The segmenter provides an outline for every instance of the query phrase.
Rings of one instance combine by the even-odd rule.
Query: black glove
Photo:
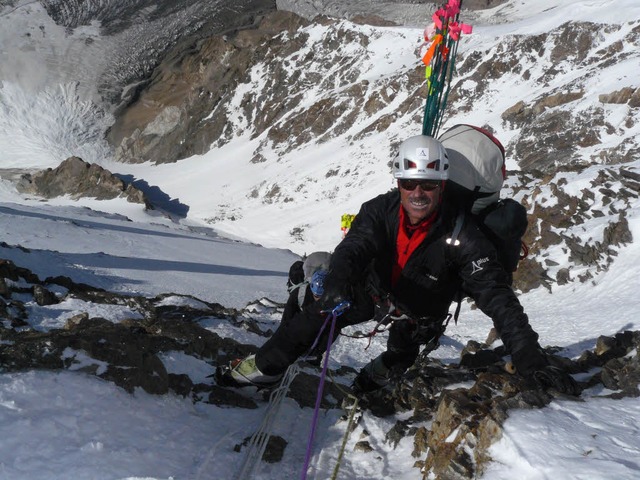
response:
[[[565,371],[555,366],[548,365],[535,371],[532,376],[535,381],[544,389],[553,389],[561,393],[574,396],[579,396],[582,390],[576,381]]]
[[[533,344],[516,351],[511,352],[511,356],[518,373],[525,377],[529,378],[533,376],[535,371],[542,370],[550,364],[545,353],[537,344]]]
[[[318,301],[318,305],[321,311],[330,311],[343,302],[351,301],[351,289],[346,285],[339,282],[326,282],[323,294]]]

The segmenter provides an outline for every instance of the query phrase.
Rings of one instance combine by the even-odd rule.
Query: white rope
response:
[[[277,418],[280,407],[289,390],[291,384],[297,375],[300,369],[297,362],[288,367],[278,387],[272,391],[269,399],[269,403],[261,425],[251,438],[245,456],[241,469],[235,477],[235,480],[246,480],[251,478],[255,473],[265,451],[270,437],[273,424]]]

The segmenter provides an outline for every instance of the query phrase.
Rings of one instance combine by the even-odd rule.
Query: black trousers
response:
[[[387,368],[404,371],[412,365],[418,356],[421,344],[421,340],[416,336],[417,326],[416,321],[408,320],[399,320],[394,322],[389,330],[389,335],[387,343],[387,349],[381,356],[382,361]]]
[[[318,301],[306,306],[286,322],[282,322],[277,330],[257,352],[255,357],[257,366],[265,375],[277,375],[282,373],[301,356],[308,353],[318,336],[327,317],[328,313],[321,313],[321,307]],[[365,322],[373,318],[375,311],[375,305],[370,295],[365,292],[364,288],[355,288],[351,307],[337,318],[336,323],[335,335],[337,336],[340,330],[346,326]],[[322,351],[326,349],[330,327],[329,323],[318,341],[318,350]]]
[[[301,356],[309,352],[314,342],[318,338],[318,347],[313,352],[324,352],[327,344],[330,324],[326,326],[322,336],[318,336],[327,318],[327,313],[321,313],[321,306],[316,302],[307,305],[289,320],[281,323],[279,327],[269,340],[258,350],[255,357],[257,366],[265,375],[277,375],[282,373]],[[391,326],[387,343],[387,351],[382,354],[382,360],[386,367],[404,370],[411,366],[417,357],[421,346],[429,342],[434,336],[434,330],[431,326],[431,322],[425,322],[410,320],[398,320]],[[355,289],[351,307],[336,319],[335,337],[343,327],[372,320],[376,314],[376,304],[363,287]]]

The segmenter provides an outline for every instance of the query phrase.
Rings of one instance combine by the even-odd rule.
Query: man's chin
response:
[[[432,210],[429,205],[424,206],[426,207],[421,208],[417,208],[413,206],[411,206],[411,208],[409,212],[412,217],[421,219],[420,220],[420,221],[426,218],[430,214]]]
[[[410,207],[411,207],[411,211],[416,215],[423,215],[421,214],[427,215],[432,210],[431,205],[432,204],[419,205],[415,205],[411,204]]]

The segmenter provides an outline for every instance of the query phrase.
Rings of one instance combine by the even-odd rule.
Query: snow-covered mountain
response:
[[[273,302],[253,303],[263,297],[283,301],[286,270],[296,255],[318,249],[330,250],[340,241],[339,215],[356,212],[362,202],[392,187],[388,165],[393,147],[407,135],[419,132],[426,87],[419,54],[424,23],[434,8],[421,2],[289,2],[31,1],[0,1],[0,166],[3,233],[2,256],[33,272],[7,282],[4,343],[76,323],[83,314],[117,323],[152,318],[158,312],[186,315],[209,333],[259,345],[279,316]],[[640,6],[634,1],[522,1],[470,2],[461,19],[474,25],[474,33],[462,37],[444,129],[461,122],[490,127],[508,148],[510,176],[504,195],[513,196],[529,208],[531,255],[519,270],[516,286],[544,345],[557,345],[562,356],[573,358],[596,345],[595,338],[636,329],[640,184]],[[7,478],[211,478],[211,463],[230,465],[221,474],[229,479],[241,460],[230,450],[254,430],[264,406],[251,415],[201,402],[167,400],[172,411],[200,418],[213,429],[222,425],[208,445],[207,432],[190,419],[184,422],[198,433],[189,439],[188,461],[174,456],[154,469],[152,458],[163,450],[145,440],[151,459],[115,466],[118,449],[127,450],[145,435],[132,433],[133,444],[123,443],[114,430],[94,423],[92,407],[74,398],[82,417],[61,409],[62,420],[33,406],[37,394],[65,396],[55,382],[95,392],[94,408],[109,410],[103,386],[71,377],[7,373],[0,391],[4,404],[20,413],[0,417],[1,424],[18,428],[36,411],[52,423],[42,436],[29,427],[19,438],[40,452],[31,462],[23,448],[14,460],[9,449],[0,452]],[[584,394],[585,406],[559,401],[530,415],[510,413],[501,442],[491,447],[487,478],[579,478],[587,469],[593,478],[634,478],[639,466],[618,456],[637,454],[637,409],[630,401],[592,398],[613,393],[598,383]],[[431,423],[403,413],[384,420],[365,414],[359,428],[379,456],[359,450],[347,461],[345,478],[420,478],[410,453]],[[155,210],[119,198],[106,201],[65,196],[46,199],[16,191],[22,174],[55,167],[72,154],[102,166],[145,193]],[[165,345],[159,357],[168,373],[185,374],[208,392],[215,387],[205,375],[225,351],[196,355]],[[455,364],[466,342],[485,338],[488,320],[465,305],[461,324],[453,326],[436,358]],[[330,408],[324,421],[314,471],[315,478],[329,478],[343,428]],[[279,434],[290,444],[281,463],[265,467],[262,478],[298,472],[305,432],[280,428]],[[332,363],[357,368],[385,347],[382,336],[365,353],[340,340]],[[65,367],[107,377],[94,351],[64,353]],[[71,427],[73,452],[46,448],[49,438],[61,435],[60,420]],[[120,398],[126,409],[157,409],[160,402],[137,391],[138,399]],[[33,295],[42,285],[53,290],[61,306],[40,306]],[[310,411],[289,403],[283,417],[306,425]],[[66,279],[115,292],[106,303]],[[59,470],[38,470],[38,461],[49,463],[60,457]],[[135,420],[110,411],[121,428]],[[78,418],[93,425],[89,434],[74,426]],[[579,439],[567,448],[566,429],[573,429]],[[538,437],[545,433],[553,447],[549,453]],[[593,421],[576,427],[576,418],[597,418]],[[214,302],[237,311],[211,309]],[[165,425],[187,435],[175,422]],[[150,297],[128,302],[126,295]],[[318,12],[344,18],[313,17]],[[459,448],[475,449],[468,439]],[[622,420],[605,413],[617,409]]]
[[[163,56],[140,42],[126,40],[129,48],[139,48],[133,57],[109,42],[142,28],[155,31],[157,22],[180,19],[187,23],[193,5],[164,16],[160,7],[129,26],[113,3],[79,12],[57,11],[53,21],[33,3],[11,10],[3,17],[24,27],[36,18],[52,32],[42,39],[8,34],[10,51],[28,51],[2,63],[10,67],[17,61],[33,68],[41,56],[58,67],[47,78],[46,87],[31,94],[21,68],[3,69],[3,105],[6,110],[0,121],[0,142],[9,154],[4,168],[51,168],[72,154],[154,187],[172,198],[197,182],[205,182],[212,194],[182,195],[179,202],[189,205],[189,217],[228,234],[270,246],[288,247],[298,253],[331,248],[340,240],[339,215],[356,212],[362,201],[391,187],[388,164],[393,148],[407,133],[419,131],[425,92],[423,69],[419,61],[422,30],[405,27],[377,27],[330,19],[313,22],[282,12],[267,14],[255,28],[209,35],[186,28],[181,38],[166,45]],[[521,171],[511,179],[511,186],[528,185],[518,195],[531,206],[533,229],[554,230],[555,237],[542,242],[540,232],[532,230],[529,240],[538,256],[552,244],[575,252],[571,239],[581,239],[585,217],[598,216],[613,199],[608,193],[564,190],[563,183],[574,184],[575,172],[590,167],[589,180],[599,185],[611,176],[607,192],[618,192],[625,184],[637,193],[634,177],[625,173],[637,158],[640,98],[635,71],[639,63],[636,7],[624,5],[619,11],[596,4],[580,9],[544,1],[524,10],[507,1],[487,10],[472,11],[475,33],[462,37],[455,80],[443,129],[460,122],[489,126],[508,147],[509,169]],[[157,66],[149,78],[137,70],[134,83],[104,79],[103,73],[88,79],[76,63],[99,74],[95,62],[118,55],[130,58],[130,64]],[[112,103],[95,103],[83,98],[82,91],[103,88],[105,84],[135,92]],[[538,286],[558,274],[537,257]],[[207,175],[190,176],[190,166],[205,157],[211,166]],[[631,204],[623,199],[612,211],[611,224],[617,224]],[[94,25],[91,42],[81,19],[102,19],[106,26]],[[597,261],[572,263],[601,270],[608,255],[599,253]],[[74,60],[54,54],[59,41],[71,52]],[[562,213],[553,212],[551,197],[563,197]],[[246,166],[251,174],[229,180],[230,174]],[[111,166],[114,151],[116,161],[145,164]],[[110,63],[107,72],[123,71],[116,63]],[[110,145],[100,139],[107,126]],[[256,230],[257,219],[272,220]],[[610,247],[600,234],[592,240]],[[147,166],[179,161],[179,165]],[[96,48],[110,53],[98,57]],[[152,52],[143,62],[136,57]],[[629,13],[620,21],[618,11]]]

